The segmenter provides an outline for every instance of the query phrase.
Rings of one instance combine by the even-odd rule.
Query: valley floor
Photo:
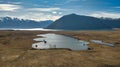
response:
[[[120,31],[0,31],[0,67],[120,67]],[[35,35],[40,34],[44,34],[47,33],[53,33],[66,35],[80,39],[82,39],[88,41],[93,39],[102,40],[106,42],[113,43],[117,45],[114,47],[113,47],[91,43],[89,45],[92,50],[80,51],[72,51],[65,49],[40,50],[33,50],[32,51],[31,46],[35,41],[33,41],[33,37],[34,38],[38,37]]]

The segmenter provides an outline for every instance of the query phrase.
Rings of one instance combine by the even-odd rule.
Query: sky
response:
[[[116,18],[120,18],[120,0],[0,0],[0,17],[6,17],[6,16],[19,18],[22,19],[27,19],[39,21],[48,20],[52,20],[54,21],[63,16],[69,14],[74,13],[80,15],[84,15],[96,17],[101,17]]]

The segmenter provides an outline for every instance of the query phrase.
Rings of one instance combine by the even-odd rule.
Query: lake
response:
[[[39,30],[43,31],[43,30],[47,31],[48,30],[49,32],[49,29],[37,28],[0,28],[0,30],[26,30],[30,31]]]
[[[44,38],[36,38],[32,40],[38,41],[38,42],[38,43],[34,43],[33,45],[37,44],[38,46],[41,45],[41,42],[39,42],[39,41],[43,41],[44,39],[46,42],[47,47],[48,46],[53,45],[54,46],[55,44],[55,48],[67,48],[73,50],[88,50],[88,48],[89,48],[87,44],[88,44],[88,42],[80,40],[70,37],[62,35],[54,34],[51,33],[47,34],[41,34],[36,36],[41,36]],[[33,48],[37,48],[35,47],[33,46]],[[40,46],[40,48],[41,48],[41,47]]]
[[[72,30],[60,29],[50,29],[38,28],[0,28],[0,30],[12,30],[17,31],[15,30],[28,31],[113,31],[111,30],[103,29],[99,30],[95,29],[97,30],[86,30],[82,29],[76,30]]]

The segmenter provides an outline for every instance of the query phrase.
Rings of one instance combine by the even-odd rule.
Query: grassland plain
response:
[[[0,67],[120,67],[120,31],[0,31]],[[33,50],[32,51],[31,46],[35,41],[33,41],[33,37],[34,38],[38,37],[35,35],[40,34],[44,34],[47,33],[52,33],[61,34],[77,38],[78,39],[82,39],[88,41],[92,39],[102,40],[106,42],[109,42],[117,45],[114,47],[107,46],[103,45],[99,45],[94,43],[90,43],[89,45],[92,50],[80,51],[72,51],[65,49],[61,49],[43,50]]]

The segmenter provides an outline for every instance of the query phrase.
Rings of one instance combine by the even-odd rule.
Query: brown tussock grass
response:
[[[0,67],[120,67],[120,31],[0,31]],[[33,38],[34,38],[38,37],[35,35],[40,34],[44,34],[47,33],[52,33],[61,34],[77,38],[78,39],[86,40],[88,41],[92,39],[102,40],[106,42],[109,42],[117,45],[114,47],[107,46],[103,45],[99,45],[94,43],[90,43],[89,45],[92,50],[80,51],[71,51],[67,49],[61,49],[43,50],[31,50],[31,46],[33,42],[34,44]]]

